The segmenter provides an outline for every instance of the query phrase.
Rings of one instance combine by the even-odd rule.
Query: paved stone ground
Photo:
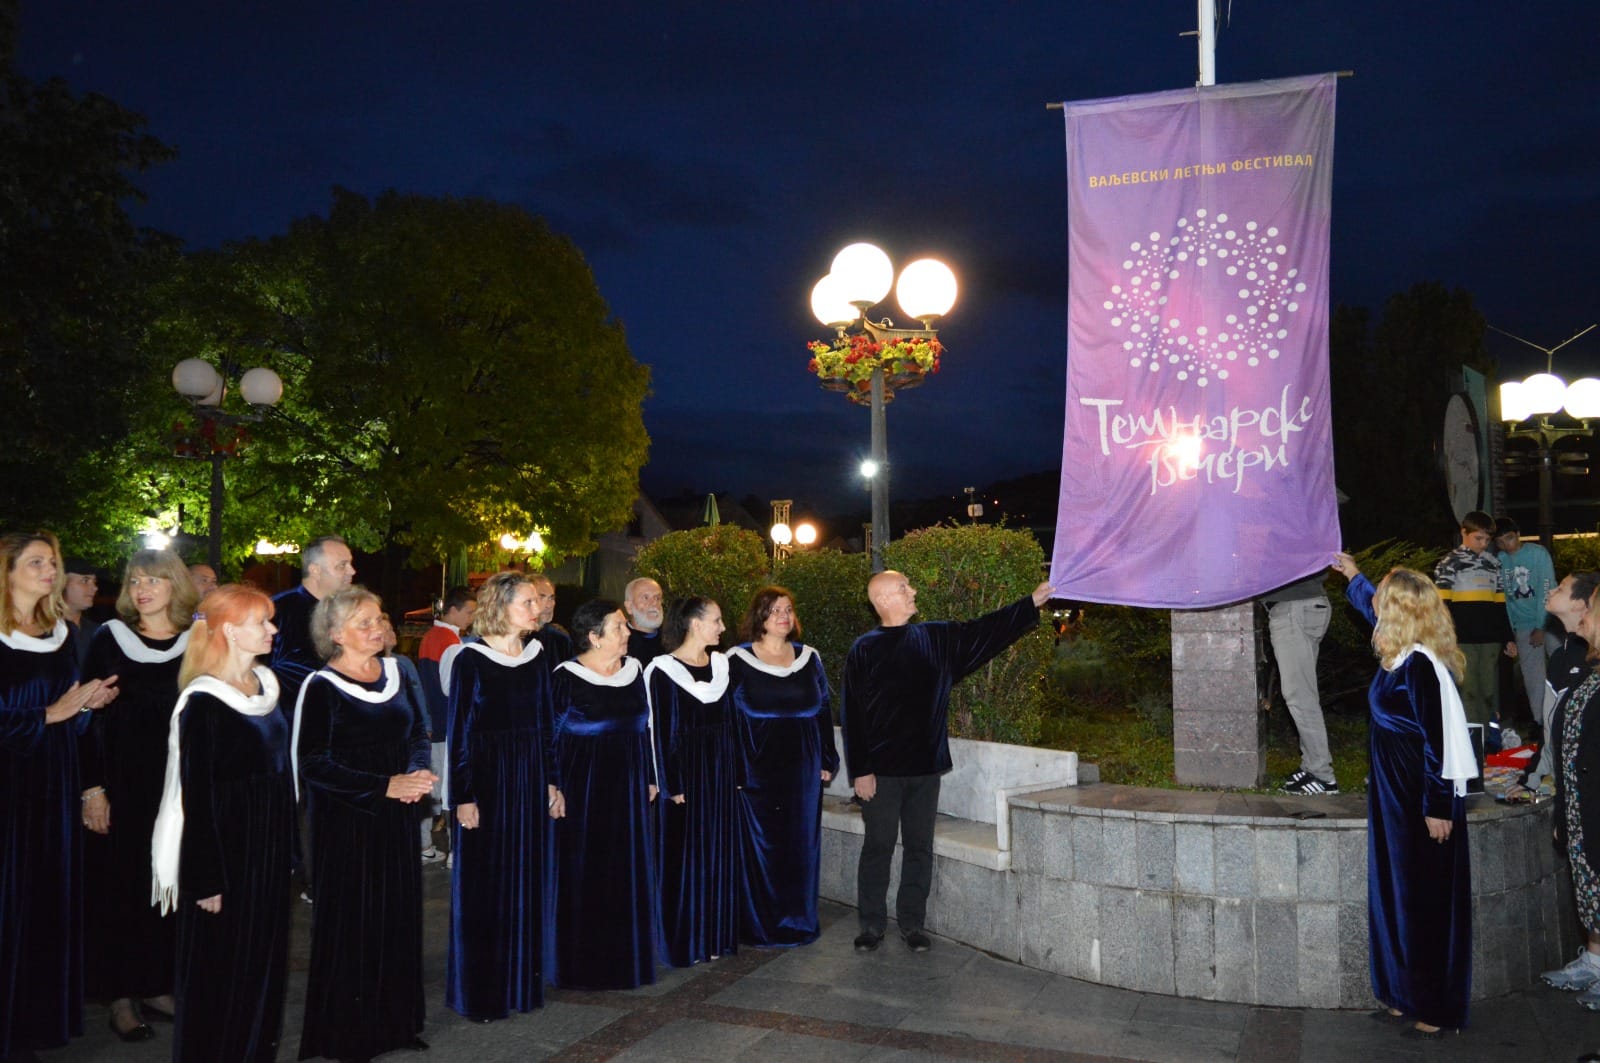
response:
[[[1554,1063],[1600,1048],[1600,1014],[1586,1012],[1567,994],[1539,988],[1475,1005],[1470,1029],[1439,1044],[1408,1041],[1361,1013],[1281,1009],[1177,999],[1103,987],[1022,967],[941,939],[927,955],[911,954],[891,935],[873,955],[853,953],[854,910],[825,903],[823,938],[808,948],[786,951],[753,950],[689,971],[664,970],[657,985],[625,994],[552,991],[541,1011],[486,1025],[471,1024],[443,1008],[443,968],[448,902],[447,875],[442,866],[424,869],[429,1053],[389,1053],[384,1063],[505,1063],[528,1060],[716,1061],[1062,1060],[1071,1063],[1123,1063],[1134,1060],[1179,1063],[1426,1063],[1430,1061]],[[170,1057],[170,1026],[158,1026],[156,1040],[128,1047],[107,1031],[103,1007],[86,1009],[87,1035],[67,1048],[39,1055],[47,1063],[153,1063]],[[304,992],[309,908],[299,906],[285,1038],[279,1061],[295,1060]]]

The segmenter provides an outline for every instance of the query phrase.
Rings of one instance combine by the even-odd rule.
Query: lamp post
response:
[[[844,391],[852,402],[871,404],[871,459],[875,471],[870,475],[872,496],[871,565],[873,572],[883,571],[882,552],[889,539],[889,466],[884,408],[897,391],[921,385],[926,375],[937,371],[942,349],[934,325],[954,304],[958,285],[949,267],[935,259],[922,259],[908,264],[895,282],[894,267],[885,252],[870,243],[849,244],[834,257],[829,274],[817,282],[811,293],[811,307],[818,321],[837,332],[833,343],[811,343],[812,367],[826,389]],[[886,298],[892,286],[904,313],[922,322],[922,329],[899,329],[887,317],[876,322],[865,315]]]
[[[1554,347],[1545,348],[1491,325],[1491,329],[1546,354],[1546,372],[1536,373],[1520,381],[1504,381],[1499,388],[1500,418],[1507,425],[1507,439],[1526,439],[1534,442],[1538,477],[1538,534],[1547,549],[1552,545],[1554,531],[1553,500],[1555,474],[1584,475],[1589,470],[1574,463],[1586,460],[1586,454],[1554,454],[1554,445],[1563,439],[1593,436],[1590,420],[1600,419],[1600,380],[1585,377],[1569,383],[1553,373],[1553,353],[1597,327],[1592,324]],[[1562,411],[1579,423],[1576,427],[1553,424],[1550,417]]]
[[[263,367],[248,369],[238,378],[239,392],[256,413],[246,414],[227,414],[221,408],[227,392],[228,377],[204,359],[190,358],[179,362],[172,371],[172,383],[177,393],[189,402],[201,420],[200,438],[208,443],[208,454],[192,443],[178,450],[180,456],[209,459],[211,464],[208,529],[208,564],[221,573],[221,537],[224,500],[223,461],[238,448],[238,439],[226,444],[218,438],[217,428],[259,422],[265,410],[278,404],[283,394],[282,381],[274,371]],[[233,367],[224,365],[230,373]]]

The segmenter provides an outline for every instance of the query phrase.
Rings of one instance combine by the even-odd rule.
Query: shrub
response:
[[[822,656],[837,714],[841,675],[846,655],[855,638],[875,625],[877,620],[867,601],[866,584],[870,574],[869,558],[865,553],[847,554],[831,549],[796,552],[782,564],[775,574],[775,582],[789,588],[794,594],[796,612],[802,623],[805,643],[813,646]]]
[[[969,619],[1011,603],[1039,585],[1044,558],[1041,548],[1030,533],[992,525],[967,524],[932,527],[913,532],[885,547],[886,566],[904,573],[917,590],[919,615],[924,620]],[[951,732],[962,737],[1025,744],[1038,740],[1043,712],[1043,677],[1052,655],[1053,639],[1049,627],[1042,625],[953,689],[951,697]]]
[[[639,575],[651,578],[660,583],[666,600],[689,595],[707,596],[718,602],[730,633],[736,629],[756,590],[768,580],[768,563],[763,540],[757,533],[727,523],[670,533],[644,546],[636,556],[634,566]]]

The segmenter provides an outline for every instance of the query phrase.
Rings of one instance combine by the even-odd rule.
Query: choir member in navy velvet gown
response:
[[[747,641],[730,652],[730,699],[735,711],[741,847],[741,941],[763,947],[785,947],[807,944],[819,936],[818,904],[822,789],[839,767],[829,689],[821,658],[812,647],[800,643],[801,628],[789,590],[773,586],[757,591],[740,631]]]
[[[474,628],[481,641],[450,646],[441,658],[440,675],[448,694],[446,800],[453,810],[451,912],[446,974],[446,1005],[466,1017],[484,1022],[540,1007],[553,947],[548,901],[552,886],[553,820],[564,813],[555,785],[550,661],[540,640],[522,641],[538,622],[534,585],[526,575],[511,570],[492,575],[479,590]]]
[[[313,862],[317,872],[305,1017],[299,1056],[363,1060],[402,1047],[426,1047],[418,1035],[423,1027],[421,867],[417,852],[417,802],[426,797],[437,778],[429,769],[431,748],[422,713],[394,662],[382,657],[384,626],[378,596],[358,586],[335,591],[318,602],[311,619],[311,635],[328,665],[304,680],[293,722],[298,776],[307,790]]]
[[[173,1061],[267,1063],[276,1060],[283,1022],[290,926],[291,874],[296,854],[296,811],[287,718],[280,708],[277,676],[257,660],[271,652],[273,601],[257,588],[227,584],[205,597],[182,663],[183,690],[170,714],[162,800],[153,832],[154,891],[160,914],[176,911],[176,1015]]]
[[[626,656],[630,629],[619,603],[597,598],[577,608],[570,629],[579,654],[555,667],[552,686],[557,756],[555,785],[564,797],[565,816],[556,823],[556,985],[578,989],[627,989],[654,982],[659,920],[656,872],[655,767],[643,670],[638,661]]]
[[[1461,1028],[1467,1021],[1472,952],[1472,891],[1465,809],[1466,781],[1478,773],[1456,684],[1465,666],[1449,613],[1432,580],[1413,570],[1395,567],[1375,589],[1348,554],[1339,553],[1333,567],[1350,579],[1346,597],[1375,626],[1371,642],[1381,666],[1369,690],[1370,748],[1368,894],[1372,991],[1387,1013],[1409,1036],[1438,1037],[1442,1028]]]
[[[89,995],[110,998],[110,1028],[126,1043],[153,1037],[135,1002],[141,1000],[149,1016],[170,1021],[174,1012],[176,925],[151,905],[148,883],[152,831],[161,800],[171,716],[179,691],[179,673],[197,600],[186,565],[171,550],[142,550],[134,554],[125,569],[117,605],[118,616],[96,630],[83,671],[87,679],[118,676],[121,693],[115,704],[96,715],[80,746],[84,819],[89,831],[84,845],[86,976]]]
[[[668,609],[662,629],[663,653],[648,664],[646,674],[666,800],[662,802],[661,901],[665,962],[681,968],[736,951],[738,932],[738,840],[734,776],[736,762],[726,656],[714,649],[724,629],[719,605],[706,597],[677,598]]]
[[[115,678],[78,682],[77,651],[62,612],[60,549],[53,535],[43,532],[0,536],[0,571],[6,581],[0,601],[0,1060],[26,1057],[33,1047],[55,1047],[82,1033],[81,884],[77,857],[81,813],[78,740],[89,713],[110,703],[118,692]]]
[[[537,625],[532,636],[543,643],[551,667],[573,656],[573,643],[570,635],[565,629],[554,623],[554,616],[557,600],[555,585],[549,577],[542,574],[533,574],[528,577],[535,587],[535,600],[538,611]]]

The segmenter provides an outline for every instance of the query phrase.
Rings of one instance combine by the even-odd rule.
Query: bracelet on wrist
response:
[[[90,790],[83,792],[81,796],[81,801],[86,802],[93,797],[101,795],[105,793],[105,788],[103,787],[96,787]]]

